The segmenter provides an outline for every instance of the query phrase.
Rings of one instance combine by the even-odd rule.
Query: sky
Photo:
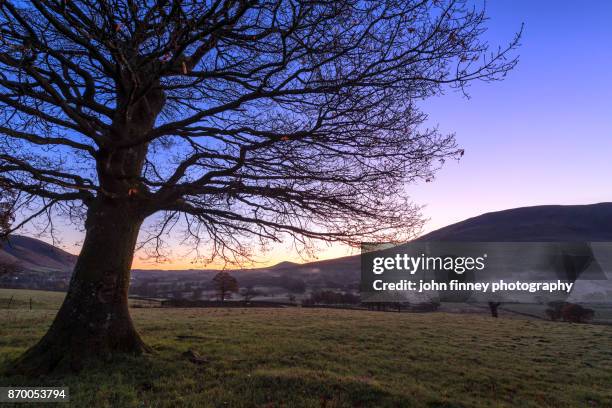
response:
[[[432,230],[486,212],[518,207],[547,204],[585,204],[612,200],[612,186],[609,179],[612,167],[612,49],[609,44],[612,39],[612,1],[589,1],[589,7],[580,7],[569,1],[504,1],[488,2],[490,43],[503,43],[521,23],[525,24],[519,52],[520,63],[504,82],[473,85],[469,101],[457,94],[450,94],[427,101],[424,108],[433,123],[437,123],[443,131],[456,132],[457,140],[467,153],[459,163],[450,163],[439,173],[436,182],[415,186],[411,191],[415,202],[426,204],[425,214],[431,219],[425,229]]]
[[[503,82],[475,83],[469,89],[469,99],[452,91],[421,103],[423,110],[430,115],[428,125],[437,125],[442,132],[455,133],[459,146],[465,149],[465,155],[460,162],[447,162],[434,182],[411,185],[408,190],[414,202],[425,206],[422,213],[428,218],[423,233],[487,212],[526,206],[550,204],[587,204],[612,200],[612,46],[612,2],[601,0],[581,4],[569,1],[537,0],[492,0],[487,3],[489,30],[484,37],[493,45],[505,45],[524,22],[524,30],[519,51],[520,62]],[[195,267],[186,251],[175,245],[170,263],[156,264],[137,254],[133,268],[154,269],[183,269]],[[315,258],[304,258],[295,252],[290,243],[282,243],[256,258],[263,266],[286,260],[300,262]],[[345,246],[321,244],[316,259],[325,259],[357,253]],[[70,252],[78,253],[80,233],[67,230],[61,246]]]

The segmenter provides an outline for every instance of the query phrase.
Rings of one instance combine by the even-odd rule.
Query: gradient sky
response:
[[[447,162],[434,182],[415,185],[410,188],[413,201],[426,206],[423,211],[428,220],[425,232],[486,212],[524,206],[548,204],[585,204],[612,200],[612,37],[612,2],[601,0],[582,3],[547,0],[495,0],[487,3],[489,30],[485,37],[494,45],[507,43],[524,22],[525,26],[519,52],[520,63],[503,82],[474,84],[469,88],[470,99],[452,91],[443,96],[425,101],[422,105],[430,117],[430,125],[438,125],[443,132],[455,132],[457,140],[466,153],[460,162]],[[136,256],[134,268],[171,269],[194,268],[185,250],[177,246],[172,251],[172,263],[156,264]],[[272,264],[284,260],[301,261],[300,256],[287,244],[281,244],[258,258],[264,264]],[[66,228],[62,248],[77,254],[81,234]],[[348,247],[322,245],[317,259],[347,255],[352,253]]]
[[[425,107],[433,123],[439,124],[441,131],[456,132],[458,142],[467,150],[464,159],[458,163],[449,163],[439,174],[435,183],[416,186],[412,191],[415,202],[427,204],[426,213],[431,220],[426,229],[433,229],[485,212],[515,207],[545,204],[584,204],[612,200],[612,62],[612,1],[585,2],[583,8],[570,1],[506,1],[489,1],[489,37],[492,43],[502,43],[523,21],[525,25],[519,64],[504,82],[489,84],[477,84],[471,88],[471,99],[467,100],[456,94],[449,94],[426,102]]]

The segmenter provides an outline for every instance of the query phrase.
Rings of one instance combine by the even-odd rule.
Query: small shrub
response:
[[[569,303],[561,309],[561,314],[564,321],[575,323],[582,323],[590,321],[594,316],[594,310],[581,306],[581,305]]]
[[[557,321],[561,319],[566,322],[579,323],[589,322],[594,316],[594,310],[586,308],[580,305],[563,301],[554,301],[548,303],[550,308],[545,311],[546,315],[553,321]]]

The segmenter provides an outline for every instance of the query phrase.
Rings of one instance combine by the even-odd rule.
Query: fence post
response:
[[[29,310],[32,310],[32,298],[30,298],[29,301]]]

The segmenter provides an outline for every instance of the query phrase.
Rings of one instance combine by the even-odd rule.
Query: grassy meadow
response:
[[[146,342],[154,348],[155,354],[142,357],[117,358],[105,365],[89,366],[76,375],[35,379],[1,376],[0,386],[70,386],[71,406],[84,407],[488,407],[612,407],[612,326],[580,325],[515,318],[492,319],[485,315],[436,313],[422,314],[298,308],[276,309],[192,309],[132,308],[133,319]],[[22,352],[42,337],[64,295],[59,293],[0,289],[0,363],[2,371]],[[194,364],[182,354],[191,349],[206,359],[202,364]],[[11,309],[5,309],[11,295],[13,299]],[[33,299],[33,308],[29,309],[29,297]]]

